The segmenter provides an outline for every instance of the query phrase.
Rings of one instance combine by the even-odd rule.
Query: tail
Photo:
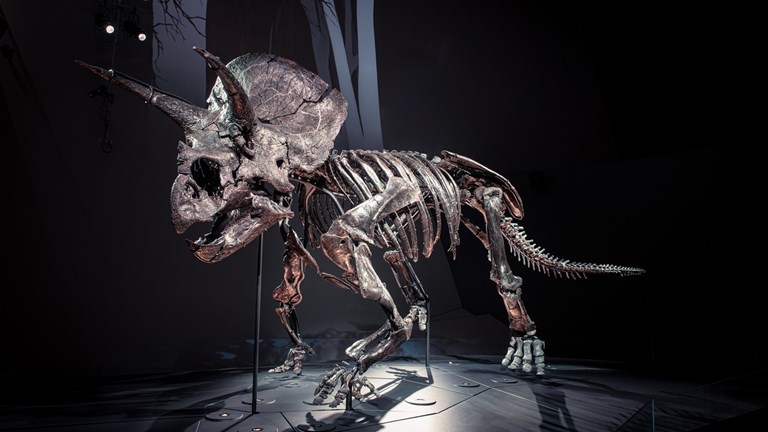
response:
[[[523,263],[530,268],[544,273],[550,276],[572,278],[586,278],[586,274],[615,274],[626,276],[644,274],[645,270],[641,268],[629,267],[606,264],[598,264],[575,262],[558,258],[545,252],[543,248],[536,246],[532,239],[528,239],[523,228],[507,217],[502,220],[501,225],[502,231],[510,246],[511,252]]]

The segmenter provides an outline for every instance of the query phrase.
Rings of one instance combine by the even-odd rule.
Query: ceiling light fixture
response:
[[[123,28],[127,34],[141,41],[146,40],[146,35],[138,23],[138,15],[134,13],[130,17],[123,22]]]
[[[95,23],[96,27],[100,33],[115,37],[121,34],[125,34],[140,41],[146,41],[147,37],[147,33],[141,28],[140,21],[136,6],[123,5],[121,0],[103,0],[98,4],[98,9],[95,15]],[[108,39],[113,41],[113,38]]]

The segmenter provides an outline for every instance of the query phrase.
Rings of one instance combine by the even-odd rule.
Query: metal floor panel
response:
[[[98,388],[79,402],[69,404],[4,406],[0,412],[0,431],[56,432],[93,431],[118,432],[174,432],[342,431],[402,431],[425,430],[456,431],[687,431],[768,407],[765,389],[766,371],[711,384],[652,378],[616,368],[553,361],[544,377],[512,372],[500,366],[495,357],[433,357],[429,368],[415,358],[399,358],[382,361],[365,374],[383,395],[367,402],[354,401],[352,412],[343,407],[331,408],[327,405],[312,405],[315,387],[335,363],[308,363],[302,375],[260,373],[257,387],[258,413],[251,414],[251,394],[252,373],[247,370],[204,371],[120,380]]]

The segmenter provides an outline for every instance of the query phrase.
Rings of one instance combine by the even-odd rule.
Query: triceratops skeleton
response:
[[[536,337],[536,328],[521,300],[522,279],[512,273],[507,260],[505,241],[517,259],[529,267],[553,276],[582,277],[588,274],[641,274],[644,269],[611,265],[570,262],[550,255],[527,238],[523,228],[513,221],[523,218],[523,204],[517,192],[507,179],[473,160],[448,151],[430,159],[421,153],[394,151],[332,151],[335,138],[346,117],[347,105],[343,96],[316,75],[289,60],[266,54],[246,54],[226,64],[203,49],[195,48],[218,77],[204,109],[117,72],[81,63],[85,68],[153,104],[183,128],[186,140],[178,144],[178,175],[171,189],[172,221],[179,234],[197,222],[212,222],[211,231],[188,245],[197,258],[205,262],[218,262],[251,242],[276,223],[285,242],[283,281],[272,294],[278,305],[276,311],[293,344],[284,363],[269,372],[301,372],[303,359],[314,352],[299,335],[295,309],[302,299],[300,286],[308,264],[326,280],[382,305],[387,320],[376,332],[352,344],[345,353],[357,362],[352,368],[337,366],[325,376],[315,390],[315,403],[322,403],[340,385],[330,406],[335,406],[350,397],[362,399],[378,393],[363,374],[373,364],[387,357],[410,338],[414,322],[424,331],[426,323],[428,297],[411,266],[421,254],[429,258],[445,227],[454,259],[462,224],[485,245],[491,265],[490,278],[496,285],[509,317],[510,343],[501,363],[511,368],[544,375],[544,342]],[[384,256],[410,309],[404,316],[399,313],[391,295],[373,267],[371,246],[385,249]],[[322,272],[307,248],[319,249],[342,270],[339,276]],[[303,242],[289,224],[295,200],[303,229]],[[480,228],[461,212],[467,206],[483,215],[486,227]],[[367,395],[360,393],[363,385],[372,391]]]

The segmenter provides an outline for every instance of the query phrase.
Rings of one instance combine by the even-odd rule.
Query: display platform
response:
[[[580,361],[551,359],[544,377],[512,372],[497,363],[498,358],[487,356],[452,357],[434,355],[426,368],[423,359],[395,358],[376,364],[365,374],[381,393],[381,397],[363,403],[355,401],[350,412],[343,404],[337,408],[310,404],[316,384],[335,363],[308,363],[301,376],[260,372],[256,392],[258,413],[252,414],[252,371],[238,369],[182,373],[120,380],[95,389],[76,404],[3,406],[0,430],[40,432],[145,432],[348,431],[647,431],[738,430],[739,420],[748,419],[750,424],[764,420],[768,399],[766,392],[767,369],[712,383],[700,383],[657,378],[618,367]]]

